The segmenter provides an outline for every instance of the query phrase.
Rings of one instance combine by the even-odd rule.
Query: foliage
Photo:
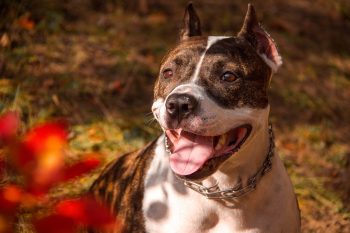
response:
[[[94,155],[87,155],[83,160],[68,166],[64,164],[64,157],[67,146],[67,133],[65,125],[61,122],[50,122],[39,125],[31,129],[20,138],[15,137],[19,126],[19,120],[17,112],[8,112],[0,117],[0,142],[3,149],[0,159],[0,169],[3,179],[5,174],[5,162],[8,166],[12,167],[19,179],[19,182],[4,183],[0,189],[0,232],[12,232],[12,226],[16,220],[16,217],[19,213],[47,205],[51,206],[53,210],[46,214],[41,214],[31,217],[35,228],[38,233],[53,232],[76,232],[77,227],[81,225],[106,229],[112,227],[116,224],[115,219],[110,213],[108,209],[103,206],[92,197],[88,195],[74,199],[54,200],[49,196],[49,191],[60,183],[65,182],[87,173],[96,168],[99,164],[98,158]]]

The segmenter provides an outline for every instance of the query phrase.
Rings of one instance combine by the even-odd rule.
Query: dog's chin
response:
[[[182,179],[193,180],[201,180],[211,175],[216,172],[222,163],[235,154],[248,138],[252,130],[252,126],[249,124],[245,124],[234,128],[223,134],[214,136],[205,136],[189,132],[182,128],[166,130],[166,145],[170,154],[170,166],[174,173]]]

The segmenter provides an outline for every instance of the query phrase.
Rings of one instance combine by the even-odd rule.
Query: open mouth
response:
[[[251,125],[246,124],[232,129],[224,134],[215,136],[203,136],[188,132],[181,129],[171,130],[166,130],[167,142],[167,146],[170,151],[170,163],[171,169],[178,175],[193,178],[198,178],[202,176],[198,174],[203,172],[204,169],[208,173],[212,173],[218,166],[222,162],[235,153],[245,141],[248,137],[251,131]]]

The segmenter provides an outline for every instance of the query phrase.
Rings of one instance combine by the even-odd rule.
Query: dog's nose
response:
[[[187,94],[179,94],[173,93],[175,94],[172,94],[168,97],[165,106],[166,104],[166,110],[170,117],[174,119],[178,119],[178,121],[180,121],[185,118],[192,113],[193,113],[198,105],[198,101],[197,100],[194,96]]]

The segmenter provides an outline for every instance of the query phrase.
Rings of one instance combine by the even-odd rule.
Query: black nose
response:
[[[196,110],[198,103],[197,99],[193,96],[188,94],[177,94],[175,93],[170,95],[167,99],[166,104],[166,108],[167,112],[171,118],[176,119],[178,119],[179,122],[183,119],[187,117]]]

